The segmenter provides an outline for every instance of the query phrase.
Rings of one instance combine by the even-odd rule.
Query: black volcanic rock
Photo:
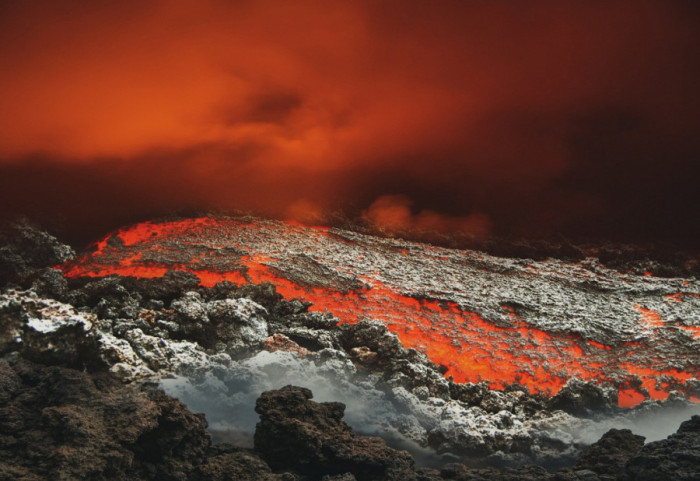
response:
[[[197,287],[199,283],[199,278],[192,273],[172,270],[167,272],[160,278],[152,279],[146,278],[142,279],[132,278],[126,278],[124,284],[127,289],[131,291],[136,292],[146,299],[154,299],[167,303],[188,291]]]
[[[290,473],[273,473],[269,466],[258,454],[251,450],[238,448],[228,445],[219,445],[211,448],[207,460],[195,468],[188,481],[228,481],[232,480],[241,481],[297,481],[299,477]]]
[[[407,452],[390,449],[380,438],[356,435],[342,419],[346,405],[340,403],[318,403],[311,401],[312,393],[308,389],[290,386],[278,390],[264,392],[257,401],[255,408],[261,419],[255,429],[255,448],[274,469],[292,469],[308,475],[315,479],[328,475],[353,474],[358,481],[371,480],[414,480],[413,460]]]
[[[38,298],[33,292],[8,290],[0,295],[0,355],[7,355],[13,352],[18,352],[26,359],[41,363],[70,367],[96,369],[105,367],[98,357],[95,339],[86,332],[92,327],[93,316],[80,314],[68,306],[55,301]]]
[[[43,366],[24,361],[12,364],[2,361],[0,365],[0,479],[36,480],[41,479],[127,480],[139,479],[184,480],[194,465],[202,460],[209,445],[204,416],[192,414],[183,404],[158,390],[136,385],[125,386],[106,374],[92,375],[72,369]]]
[[[642,448],[638,455],[631,459],[626,467],[626,480],[643,481],[671,480],[676,481],[700,481],[700,415],[695,415],[690,420],[683,422],[677,432],[666,439],[649,443]]]
[[[613,391],[607,392],[593,384],[584,382],[574,378],[558,393],[549,400],[548,407],[551,409],[559,409],[574,415],[583,416],[596,412],[606,411],[617,404],[617,393]]]
[[[623,474],[626,463],[634,456],[638,453],[644,444],[645,437],[633,434],[629,429],[611,429],[598,441],[585,450],[578,459],[574,469],[579,470],[589,470],[594,472],[599,475],[609,475],[616,478]]]
[[[410,454],[387,447],[380,438],[357,435],[343,420],[343,403],[315,403],[308,389],[290,386],[262,393],[255,408],[261,417],[255,436],[255,451],[224,444],[211,446],[203,415],[192,414],[183,404],[148,384],[123,384],[107,373],[86,373],[74,369],[36,364],[15,357],[14,362],[0,361],[0,479],[29,481],[46,479],[204,481],[311,481],[416,480],[505,481],[698,480],[700,473],[700,416],[695,416],[666,440],[648,444],[636,455],[644,439],[626,430],[611,430],[581,456],[573,469],[552,473],[540,466],[497,469],[473,469],[457,463],[447,464],[438,469],[415,468]],[[620,471],[627,461],[626,472]]]
[[[0,287],[10,281],[25,285],[40,269],[57,265],[67,261],[75,256],[73,249],[61,243],[54,237],[26,221],[20,221],[4,226],[0,230]]]

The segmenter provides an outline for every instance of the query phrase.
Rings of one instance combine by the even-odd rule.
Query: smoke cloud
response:
[[[700,199],[695,183],[699,172],[700,69],[696,57],[700,41],[700,11],[696,2],[683,0],[500,3],[473,1],[304,2],[184,0],[176,2],[4,2],[0,7],[0,193],[4,216],[22,213],[59,223],[76,238],[88,238],[123,223],[174,213],[240,210],[322,224],[337,213],[365,219],[387,230],[465,231],[473,235],[540,236],[561,233],[577,238],[593,237],[632,240],[667,240],[696,245],[700,227],[694,219]]]
[[[393,234],[400,233],[412,233],[419,236],[424,236],[436,232],[458,232],[471,235],[478,238],[486,236],[490,228],[490,221],[485,215],[478,213],[459,217],[444,215],[426,208],[415,215],[411,210],[413,202],[407,197],[400,195],[384,195],[373,202],[368,209],[364,211],[362,216],[364,220],[377,229]]]

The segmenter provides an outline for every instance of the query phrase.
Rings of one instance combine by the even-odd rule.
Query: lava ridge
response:
[[[693,278],[661,278],[621,273],[603,266],[593,258],[573,264],[554,259],[539,261],[495,257],[476,251],[441,248],[414,242],[370,236],[340,229],[311,227],[271,220],[204,218],[142,223],[117,231],[96,244],[92,251],[59,267],[68,278],[116,275],[156,279],[172,269],[196,274],[204,287],[226,280],[237,284],[271,282],[283,296],[313,303],[311,311],[328,311],[343,322],[354,323],[364,319],[381,320],[407,346],[422,351],[458,383],[488,381],[494,389],[518,382],[534,393],[555,394],[573,377],[618,389],[620,406],[633,406],[646,398],[665,399],[672,390],[681,391],[697,402],[700,373],[700,282]]]

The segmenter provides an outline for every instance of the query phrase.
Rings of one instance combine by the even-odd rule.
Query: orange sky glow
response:
[[[0,11],[0,199],[9,213],[61,219],[69,226],[84,230],[84,223],[111,229],[122,223],[191,210],[245,211],[321,224],[337,211],[389,230],[465,231],[477,235],[545,236],[555,233],[633,238],[651,230],[687,243],[697,240],[700,228],[668,212],[681,205],[697,210],[699,194],[690,180],[698,171],[698,154],[700,10],[692,1],[481,2],[475,1],[302,2],[209,0],[160,2],[3,2]]]

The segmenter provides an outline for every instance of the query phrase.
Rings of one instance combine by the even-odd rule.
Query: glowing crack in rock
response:
[[[354,323],[366,318],[381,321],[406,345],[422,351],[458,382],[488,381],[496,389],[517,381],[535,392],[553,395],[573,377],[618,388],[620,406],[632,406],[647,398],[664,399],[675,389],[696,400],[700,361],[700,282],[695,279],[666,279],[622,273],[605,268],[593,260],[575,264],[556,260],[538,261],[501,258],[474,251],[440,248],[420,243],[369,236],[348,231],[258,219],[200,218],[168,222],[139,224],[113,233],[94,245],[93,251],[60,267],[68,278],[115,275],[156,278],[173,269],[196,274],[204,287],[226,280],[237,284],[271,282],[283,296],[312,302],[311,310],[331,313],[343,322]]]

